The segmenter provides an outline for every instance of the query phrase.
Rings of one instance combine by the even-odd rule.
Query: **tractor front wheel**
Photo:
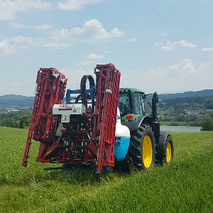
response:
[[[137,131],[132,133],[131,134],[131,138],[129,151],[129,155],[132,160],[133,164],[139,169],[148,169],[152,167],[155,162],[155,143],[154,134],[150,126],[146,124],[141,124],[141,125]]]

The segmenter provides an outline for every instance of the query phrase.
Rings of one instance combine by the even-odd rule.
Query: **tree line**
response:
[[[190,110],[200,110],[209,109],[213,109],[213,95],[209,95],[211,96],[199,96],[183,98],[178,98],[163,100],[159,102],[159,106],[160,108],[165,110],[166,109],[172,108],[175,110],[181,110],[181,111],[189,109]]]
[[[24,128],[29,127],[31,116],[31,111],[29,110],[21,110],[17,112],[0,113],[0,126],[3,126],[17,128]]]
[[[158,116],[161,123],[165,125],[180,125],[197,126],[201,126],[201,130],[205,130],[209,131],[213,130],[213,95],[211,96],[194,97],[184,98],[178,98],[166,100],[159,101],[158,112]],[[31,109],[26,110],[21,110],[17,112],[1,113],[0,116],[0,126],[12,127],[17,128],[24,128],[29,127],[31,116]]]
[[[0,114],[0,126],[3,126],[17,128],[28,128],[30,123],[31,116],[31,112],[28,112],[24,110],[22,110],[18,112],[11,112],[3,114]],[[200,123],[201,129],[203,131],[213,131],[213,112],[210,112],[205,115]],[[161,117],[160,121],[162,119]],[[181,121],[183,120],[181,119],[180,119]],[[175,121],[174,124],[176,124]]]
[[[213,111],[213,95],[209,95],[211,96],[203,96],[199,97],[199,96],[194,97],[182,98],[177,98],[159,101],[159,119],[163,124],[172,125],[178,125],[197,126],[201,126],[203,131],[204,130],[213,130],[213,115],[212,117]]]

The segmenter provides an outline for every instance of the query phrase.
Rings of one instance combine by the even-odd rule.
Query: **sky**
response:
[[[206,89],[213,89],[213,0],[207,0],[89,0],[0,0],[0,95],[13,94],[32,96],[35,90],[37,71],[40,67],[54,67],[66,75],[68,82],[67,89],[79,89],[81,77],[86,74],[93,74],[96,65],[111,63],[121,72],[121,87],[132,87],[140,89],[148,93],[156,91],[160,93],[172,93],[188,91],[196,91]]]

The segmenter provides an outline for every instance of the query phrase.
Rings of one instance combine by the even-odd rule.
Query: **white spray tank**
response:
[[[116,124],[115,141],[115,147],[114,151],[115,155],[117,161],[121,161],[124,160],[128,151],[130,143],[130,131],[128,127],[121,124],[121,122],[120,111],[118,107],[117,112],[117,120]]]

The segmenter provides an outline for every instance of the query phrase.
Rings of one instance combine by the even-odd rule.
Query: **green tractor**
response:
[[[128,88],[120,88],[119,97],[119,101],[118,106],[120,111],[121,119],[121,123],[129,128],[130,132],[130,143],[128,151],[127,156],[123,162],[120,162],[121,167],[129,165],[129,159],[133,162],[134,166],[135,166],[139,169],[148,169],[154,165],[152,164],[158,163],[162,165],[164,163],[169,163],[172,161],[174,154],[174,148],[172,138],[168,132],[164,131],[160,131],[160,124],[158,120],[156,107],[158,100],[158,96],[156,92],[153,94],[151,107],[152,111],[150,116],[147,115],[145,104],[146,94],[138,89]]]

